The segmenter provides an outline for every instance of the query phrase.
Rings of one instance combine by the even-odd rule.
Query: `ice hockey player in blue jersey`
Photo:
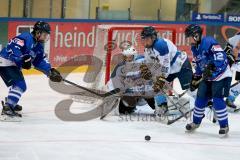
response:
[[[3,48],[0,53],[0,75],[5,83],[8,88],[9,86],[9,92],[5,102],[2,101],[3,108],[2,111],[2,117],[1,115],[2,120],[14,119],[14,118],[18,119],[21,115],[19,112],[22,108],[18,103],[22,95],[26,90],[26,84],[22,73],[22,69],[31,69],[33,65],[34,68],[42,72],[49,77],[51,81],[58,82],[62,81],[62,78],[60,74],[56,69],[52,68],[45,55],[43,46],[44,42],[49,39],[50,30],[50,26],[47,22],[39,21],[35,23],[32,33],[25,32],[15,37],[10,40],[6,47]]]
[[[202,37],[202,28],[198,25],[192,24],[187,27],[185,31],[185,35],[189,40],[191,44],[191,48],[196,65],[195,72],[192,78],[191,89],[198,88],[193,115],[193,122],[186,125],[186,131],[193,131],[200,126],[201,123],[204,116],[205,107],[207,106],[208,100],[213,99],[213,105],[220,127],[219,133],[221,136],[227,134],[229,130],[228,117],[227,109],[225,104],[224,97],[228,96],[231,80],[232,73],[231,73],[226,54],[221,47],[213,37]]]

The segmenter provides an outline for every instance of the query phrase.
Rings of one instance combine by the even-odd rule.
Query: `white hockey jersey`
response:
[[[153,75],[158,76],[162,76],[166,78],[167,78],[169,74],[173,74],[178,72],[180,71],[183,64],[186,60],[187,59],[187,55],[186,52],[181,52],[177,50],[177,48],[170,40],[162,38],[158,38],[154,43],[152,47],[153,48],[145,48],[145,58],[147,63],[150,63],[151,69],[150,69]]]

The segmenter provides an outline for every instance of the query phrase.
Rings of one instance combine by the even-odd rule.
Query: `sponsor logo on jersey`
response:
[[[22,47],[24,46],[24,40],[23,40],[16,38],[12,40],[14,41],[13,42]]]
[[[219,45],[214,45],[212,48],[213,52],[214,51],[220,52],[223,51],[222,47]]]

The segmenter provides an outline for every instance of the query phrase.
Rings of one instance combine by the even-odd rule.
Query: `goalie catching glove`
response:
[[[62,77],[59,71],[54,68],[51,68],[48,76],[51,81],[56,82],[61,82],[63,78]]]
[[[147,65],[146,64],[142,64],[140,67],[141,77],[146,80],[150,80],[152,77],[151,71],[149,70]]]
[[[159,76],[157,78],[156,76],[156,81],[153,85],[154,92],[158,92],[162,90],[164,86],[165,82],[165,79],[163,77]]]

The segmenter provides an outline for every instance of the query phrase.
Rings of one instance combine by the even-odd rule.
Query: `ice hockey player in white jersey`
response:
[[[161,91],[166,81],[169,82],[173,82],[174,79],[177,78],[179,79],[181,86],[183,90],[189,89],[191,81],[192,73],[192,68],[188,58],[186,52],[178,51],[176,46],[169,40],[164,38],[158,38],[157,33],[154,27],[150,26],[143,28],[141,33],[141,37],[145,47],[145,55],[146,63],[141,65],[141,75],[144,79],[149,80],[153,80],[154,82],[153,87],[155,92],[157,93]],[[162,97],[157,97],[158,100],[162,101],[163,104],[167,102],[166,98]]]
[[[240,81],[240,33],[239,33],[228,39],[228,42],[224,50],[227,53],[228,57],[231,67],[232,72],[234,72],[236,71],[235,79],[236,81]],[[239,84],[231,88],[230,91],[228,98],[227,97],[226,102],[227,106],[233,109],[236,109],[237,107],[234,103],[235,100],[238,95],[239,97],[240,91],[240,82]]]
[[[179,51],[175,45],[168,39],[162,38],[158,38],[157,36],[157,32],[154,27],[150,26],[144,28],[141,33],[141,37],[145,47],[145,56],[146,62],[150,64],[151,68],[148,67],[148,64],[143,64],[141,67],[141,73],[143,78],[145,79],[149,79],[154,78],[151,76],[153,76],[157,78],[153,86],[155,90],[156,91],[162,90],[161,89],[164,84],[165,80],[169,82],[173,82],[174,79],[177,78],[179,79],[181,86],[183,90],[189,89],[191,81],[192,73],[192,68],[186,52]],[[160,66],[157,69],[156,66]]]

